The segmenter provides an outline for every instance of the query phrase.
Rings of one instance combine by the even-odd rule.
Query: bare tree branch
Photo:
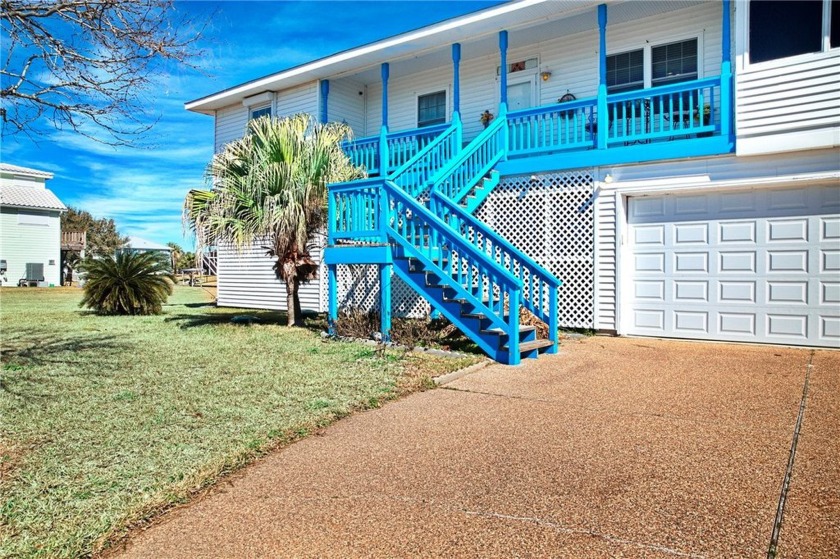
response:
[[[21,133],[30,136],[44,135],[51,129],[68,129],[111,145],[131,145],[159,119],[146,102],[145,94],[154,90],[165,73],[178,66],[196,69],[192,61],[202,54],[195,45],[204,28],[177,11],[173,0],[0,0],[2,11],[2,38],[5,52],[0,78],[0,93],[3,136]]]

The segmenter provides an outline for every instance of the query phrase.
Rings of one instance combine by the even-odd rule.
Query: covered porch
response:
[[[506,155],[497,168],[505,174],[527,173],[545,170],[719,154],[734,151],[730,43],[731,3],[727,0],[721,3],[687,2],[634,2],[594,5],[575,4],[572,9],[538,24],[515,26],[402,59],[397,56],[374,67],[320,82],[320,119],[343,121],[351,125],[357,137],[344,148],[355,164],[364,165],[371,176],[384,176],[396,170],[446,129],[455,128],[464,146],[481,134],[490,122],[502,121]],[[678,42],[647,38],[647,26],[669,19],[686,27],[675,36],[689,38]],[[710,25],[697,32],[687,21]],[[643,62],[634,66],[623,61],[634,56]],[[688,55],[670,54],[682,47]]]

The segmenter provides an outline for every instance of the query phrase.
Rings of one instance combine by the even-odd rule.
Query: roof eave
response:
[[[310,81],[331,76],[330,67],[349,60],[371,58],[359,66],[369,66],[377,63],[376,55],[394,47],[426,39],[453,29],[481,23],[523,9],[550,1],[551,0],[521,0],[471,13],[365,45],[340,52],[336,54],[232,87],[210,95],[185,103],[185,109],[189,111],[213,116],[219,108],[240,102],[245,97],[268,90],[277,90],[279,83],[304,75],[310,76]]]

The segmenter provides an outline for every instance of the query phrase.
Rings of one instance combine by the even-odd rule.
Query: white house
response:
[[[325,269],[320,281],[305,288],[305,307],[328,312],[332,320],[346,306],[384,309],[382,329],[387,334],[391,313],[416,314],[436,310],[453,321],[493,357],[510,363],[556,348],[556,339],[540,341],[506,308],[525,307],[553,326],[589,328],[616,334],[840,347],[840,25],[831,0],[803,2],[726,1],[570,1],[518,0],[317,60],[186,103],[186,109],[215,117],[215,149],[244,134],[248,119],[265,113],[280,116],[302,111],[351,125],[357,138],[344,149],[372,178],[330,187],[330,227],[324,245]],[[260,247],[242,255],[219,249],[219,304],[279,308],[286,299]]]
[[[67,208],[46,185],[46,181],[52,178],[54,174],[0,162],[0,284],[7,285],[57,286],[61,284],[60,256],[61,244],[60,216]]]

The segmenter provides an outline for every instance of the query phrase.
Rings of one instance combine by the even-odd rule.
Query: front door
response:
[[[527,109],[535,106],[536,90],[536,83],[535,76],[530,76],[523,80],[521,78],[514,81],[509,81],[507,88],[508,111],[514,111]]]

